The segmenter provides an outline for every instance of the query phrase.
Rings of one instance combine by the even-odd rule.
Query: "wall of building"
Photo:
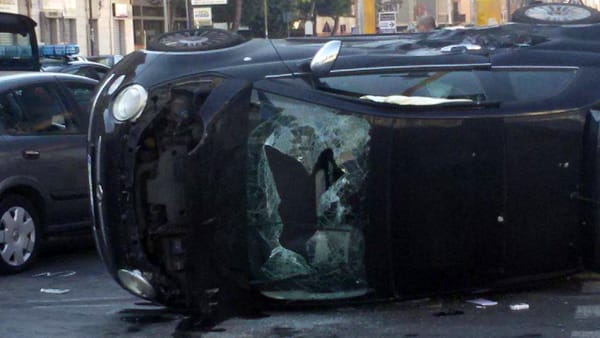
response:
[[[316,21],[315,32],[317,36],[330,36],[334,27],[335,23],[333,17],[323,17],[319,16]],[[356,21],[355,17],[340,17],[339,19],[337,31],[336,30],[335,35],[349,35],[352,33],[352,29],[356,26]]]
[[[134,51],[133,36],[134,38],[131,0],[0,0],[0,11],[23,14],[30,17],[38,23],[36,31],[40,45],[49,44],[79,44],[81,55],[112,54],[119,54],[123,55]],[[120,17],[115,17],[114,4],[119,4]],[[90,22],[97,21],[97,29],[91,29]]]

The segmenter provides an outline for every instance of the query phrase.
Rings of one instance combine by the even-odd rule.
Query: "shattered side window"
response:
[[[399,95],[451,99],[469,99],[476,102],[520,102],[542,100],[559,95],[564,90],[572,83],[577,73],[576,69],[517,69],[416,71],[396,73],[384,73],[325,77],[320,79],[320,89],[352,96],[361,96],[365,95],[386,96]]]
[[[250,264],[255,283],[266,296],[283,299],[327,299],[344,298],[363,295],[367,289],[364,261],[364,244],[363,229],[369,224],[364,205],[371,124],[361,116],[343,114],[336,110],[263,92],[255,92],[253,98],[259,108],[250,129],[248,172],[248,219],[250,238]]]

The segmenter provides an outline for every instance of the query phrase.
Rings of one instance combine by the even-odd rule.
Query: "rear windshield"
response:
[[[425,71],[344,76],[321,78],[321,88],[353,96],[371,95],[380,96],[400,95],[450,99],[468,99],[478,102],[510,102],[537,101],[555,96],[565,89],[575,77],[577,70],[573,69],[557,69],[511,70],[463,70]]]
[[[32,62],[33,48],[31,42],[31,36],[28,34],[13,33],[5,32],[0,32],[0,63],[3,69],[19,68],[22,66],[30,65]]]

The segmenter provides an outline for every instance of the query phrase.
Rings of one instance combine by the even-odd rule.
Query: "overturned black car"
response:
[[[510,24],[495,27],[447,30],[407,35],[346,37],[341,40],[301,39],[244,41],[229,33],[213,30],[167,34],[150,49],[127,55],[103,81],[93,102],[88,155],[97,244],[106,266],[119,284],[136,295],[170,306],[205,309],[231,292],[257,294],[280,300],[331,300],[357,297],[400,298],[431,292],[500,285],[517,280],[541,278],[600,266],[599,182],[600,178],[600,25],[552,25]]]

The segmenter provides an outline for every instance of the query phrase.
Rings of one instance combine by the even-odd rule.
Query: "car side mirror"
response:
[[[314,75],[319,76],[329,73],[338,57],[341,48],[342,42],[339,40],[333,40],[324,44],[317,52],[310,63],[310,67],[311,71]]]

